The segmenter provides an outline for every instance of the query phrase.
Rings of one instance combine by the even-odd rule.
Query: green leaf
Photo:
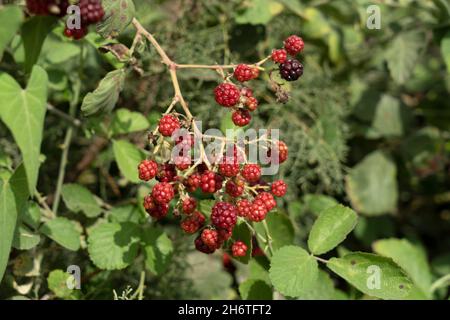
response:
[[[368,295],[383,299],[401,299],[407,297],[414,285],[402,269],[395,264],[391,259],[373,254],[357,252],[355,253],[350,253],[341,258],[331,258],[327,264],[327,267],[354,286],[359,290]],[[380,285],[379,287],[371,281],[375,279],[379,274]]]
[[[91,192],[85,187],[78,184],[65,184],[62,188],[62,196],[65,203],[69,210],[76,212],[83,212],[86,216],[91,218],[99,215],[102,210]]]
[[[3,52],[7,46],[13,38],[20,26],[22,22],[23,18],[23,13],[21,9],[17,6],[9,5],[0,8],[0,61],[2,58]]]
[[[66,218],[62,217],[58,217],[48,221],[41,227],[40,231],[59,244],[69,250],[73,251],[77,251],[80,247],[80,239],[81,233],[74,222]]]
[[[380,255],[391,258],[394,262],[402,268],[414,282],[423,292],[424,294],[429,296],[429,291],[432,281],[432,277],[425,251],[420,247],[411,243],[405,239],[393,239],[385,239],[376,241],[373,245],[373,250]]]
[[[138,225],[130,222],[126,222],[122,223],[103,223],[94,227],[90,232],[88,239],[88,250],[90,258],[97,267],[108,270],[123,269],[133,262],[137,254],[141,233],[141,231]]]
[[[116,206],[109,211],[109,217],[112,223],[113,222],[130,222],[139,223],[142,217],[146,217],[142,215],[141,214],[139,208],[139,207],[130,204],[128,205]]]
[[[138,112],[131,112],[130,110],[121,108],[116,111],[113,118],[111,125],[112,135],[124,134],[144,130],[149,128],[150,125],[148,121],[145,116]]]
[[[212,208],[214,205],[216,201],[214,200],[206,199],[208,200],[200,200],[198,206],[198,210],[208,218],[211,214]]]
[[[22,25],[21,34],[25,51],[25,71],[28,72],[31,70],[38,59],[45,39],[49,33],[53,28],[57,22],[57,18],[52,16],[34,16],[28,20]]]
[[[261,280],[253,279],[248,279],[239,285],[239,292],[243,300],[272,300],[273,296],[273,292],[271,287],[265,282]]]
[[[332,280],[328,273],[320,269],[317,280],[312,288],[306,291],[301,293],[297,298],[300,300],[344,300],[347,298],[345,293],[335,288]]]
[[[352,169],[350,173],[346,178],[346,190],[353,207],[358,212],[372,216],[384,214],[390,212],[395,212],[397,204],[398,194],[396,177],[397,171],[395,163],[387,155],[380,151],[375,151],[368,155]]]
[[[152,228],[144,231],[143,233],[143,237],[145,260],[146,268],[152,272],[157,275],[163,274],[166,270],[171,261],[172,256],[173,252],[173,246],[172,242],[168,237],[166,233],[160,229]]]
[[[34,193],[35,188],[37,181],[40,162],[39,160],[47,98],[47,74],[40,66],[34,66],[27,88],[24,90],[20,86],[11,76],[5,73],[0,73],[0,99],[3,103],[0,109],[0,117],[12,133],[15,140],[21,150],[26,172],[30,194]]]
[[[75,281],[74,277],[70,274],[63,271],[63,270],[58,269],[50,272],[47,281],[48,287],[57,297],[63,299],[72,297],[73,292],[74,291],[67,286],[68,279],[72,278],[71,281]]]
[[[136,183],[140,182],[137,169],[140,162],[145,159],[145,155],[135,146],[127,141],[123,140],[113,140],[113,150],[116,161],[120,170],[125,177],[130,181]]]
[[[125,69],[119,69],[110,72],[101,80],[97,87],[94,91],[89,93],[84,97],[81,108],[82,111],[85,116],[90,116],[99,113],[107,113],[112,111],[116,104],[118,100],[120,92],[122,91],[126,73]]]
[[[330,207],[337,205],[338,203],[335,199],[329,196],[316,194],[308,194],[303,197],[303,201],[304,201],[307,207],[307,209],[317,216],[324,210]]]
[[[12,244],[13,247],[20,250],[28,250],[36,246],[40,241],[40,236],[37,234],[29,230],[29,228],[24,225],[21,225],[16,227]]]
[[[266,217],[265,221],[268,227],[269,233],[272,239],[272,247],[274,251],[278,250],[284,246],[292,244],[294,239],[294,229],[291,221],[287,215],[279,210],[271,212]],[[263,222],[259,222],[254,224],[255,230],[264,237],[265,233]],[[261,248],[265,248],[265,244],[258,239]]]
[[[419,57],[420,50],[425,42],[424,35],[413,30],[412,32],[402,33],[398,34],[390,44],[385,54],[385,58],[392,78],[399,84],[402,84],[406,82],[410,76]]]
[[[251,279],[258,280],[262,280],[269,284],[271,284],[271,283],[268,270],[270,269],[270,263],[269,259],[265,256],[254,256],[249,262],[248,267],[249,273],[248,278]]]
[[[401,136],[407,130],[405,130],[409,122],[410,116],[407,107],[403,106],[398,99],[393,97],[389,95],[382,95],[376,107],[374,116],[372,122],[372,128],[376,132],[370,134],[374,134],[374,138],[379,138],[380,135],[386,137],[390,137]]]
[[[450,72],[450,32],[447,32],[445,36],[442,38],[441,43],[441,53],[447,67],[447,70],[449,74]],[[1,50],[1,46],[0,48]]]
[[[28,208],[24,212],[21,218],[21,220],[27,224],[28,225],[35,229],[37,229],[39,225],[41,216],[41,211],[39,206],[34,202],[30,202]]]
[[[313,288],[318,276],[318,267],[316,259],[302,248],[295,246],[285,246],[275,252],[271,260],[271,267],[269,271],[270,278],[276,290],[277,290],[284,295],[291,297],[296,297],[300,295],[304,292]]]
[[[0,176],[0,282],[2,278],[7,265],[7,264],[16,226],[16,224],[25,201],[28,196],[25,174],[22,164],[8,180]]]
[[[252,233],[251,231],[245,222],[241,221],[234,227],[232,237],[235,241],[241,241],[246,244],[247,248],[247,251],[246,256],[242,257],[235,257],[233,258],[245,264],[247,264],[251,258],[252,248]]]
[[[267,24],[273,17],[281,12],[283,8],[283,6],[275,1],[265,0],[251,0],[248,4],[246,10],[236,16],[236,22],[239,24],[251,24],[255,25],[260,24]]]
[[[323,254],[331,250],[341,243],[354,228],[357,221],[357,214],[351,209],[342,205],[336,205],[338,206],[331,207],[322,212],[317,219],[311,229],[308,240],[308,247],[312,253],[318,255]]]
[[[126,27],[130,24],[135,14],[135,8],[134,4],[132,0],[103,0],[102,3],[105,13],[103,20],[97,24],[97,30],[102,36],[106,38],[117,37],[120,33],[124,31]]]

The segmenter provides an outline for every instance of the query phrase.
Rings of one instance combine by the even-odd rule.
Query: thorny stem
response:
[[[40,193],[36,191],[34,194],[34,196],[37,200],[44,210],[45,215],[50,219],[54,219],[56,217],[54,213],[48,205],[44,197],[42,197]]]
[[[254,235],[255,235],[265,243],[267,243],[267,239],[257,232],[253,227],[247,220],[243,219],[243,220],[248,227]]]

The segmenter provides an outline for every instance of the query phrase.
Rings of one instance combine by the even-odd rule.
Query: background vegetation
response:
[[[286,0],[166,0],[134,0],[136,17],[154,35],[173,59],[180,63],[220,64],[258,61],[282,44],[283,39],[292,34],[300,34],[307,44],[301,58],[305,66],[304,77],[288,87],[291,97],[285,105],[277,104],[266,74],[254,84],[260,106],[252,123],[255,128],[281,128],[281,138],[289,145],[290,157],[279,174],[289,185],[288,193],[268,222],[277,249],[291,244],[305,248],[312,224],[322,211],[339,202],[353,208],[359,216],[357,225],[344,242],[322,258],[341,257],[349,251],[372,252],[392,259],[411,279],[418,291],[404,298],[447,299],[450,267],[450,4],[444,0],[423,1],[405,0],[368,1]],[[16,6],[0,7],[0,167],[0,274],[5,269],[0,285],[0,298],[65,299],[160,298],[164,299],[193,298],[218,299],[253,298],[283,298],[269,274],[269,257],[256,257],[247,264],[236,262],[224,269],[221,252],[208,257],[195,251],[192,239],[184,235],[173,217],[158,223],[149,221],[141,204],[150,187],[138,182],[135,166],[144,155],[148,135],[173,96],[170,78],[152,47],[138,47],[134,71],[128,72],[115,108],[99,116],[86,116],[90,106],[81,111],[83,97],[95,89],[107,73],[125,65],[106,49],[109,42],[93,31],[83,40],[75,42],[63,37],[63,21],[25,17]],[[210,126],[224,128],[230,127],[229,115],[215,103],[212,91],[219,79],[212,70],[186,70],[180,73],[182,90],[194,114]],[[294,299],[363,299],[372,297],[353,283],[321,269],[320,280],[312,290],[292,293]],[[66,267],[77,264],[82,270],[82,289],[73,291],[66,289]],[[381,30],[370,30],[366,27],[367,7],[376,3],[381,11]],[[28,115],[22,112],[28,102],[47,109],[43,128],[26,120],[39,118],[39,113]],[[130,25],[114,42],[131,46],[135,31]],[[30,182],[30,172],[35,172],[37,191],[25,185],[23,161]],[[12,246],[2,239],[11,225],[15,226]],[[17,222],[9,220],[7,215],[14,211],[19,212]],[[48,77],[48,96],[42,93]],[[202,209],[207,211],[208,203],[205,199]],[[42,148],[36,148],[42,135]],[[22,91],[16,84],[29,87]],[[109,107],[107,92],[104,106]]]

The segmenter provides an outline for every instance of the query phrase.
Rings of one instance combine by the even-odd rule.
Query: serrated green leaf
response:
[[[400,136],[404,133],[409,121],[409,116],[408,109],[402,105],[398,99],[393,97],[389,95],[382,95],[376,107],[374,116],[372,122],[372,127],[376,132],[375,138],[378,138],[379,135],[386,137],[391,137]]]
[[[85,116],[89,116],[100,113],[106,113],[111,112],[114,108],[116,104],[119,97],[120,92],[122,91],[126,73],[125,69],[119,69],[110,72],[101,80],[97,87],[94,91],[89,93],[84,97],[81,108],[82,111]]]
[[[116,161],[120,170],[125,177],[130,181],[136,183],[140,182],[138,175],[138,171],[137,169],[140,162],[145,159],[145,155],[135,146],[127,141],[123,140],[113,140],[113,150]]]
[[[163,274],[166,270],[171,261],[172,256],[173,252],[173,246],[172,242],[168,237],[166,233],[160,229],[152,228],[144,230],[143,234],[143,238],[145,259],[146,268],[152,272],[157,275]]]
[[[139,223],[142,217],[146,217],[141,214],[139,207],[129,204],[131,205],[127,205],[117,206],[113,208],[108,212],[111,222],[130,222]]]
[[[271,287],[265,282],[261,280],[253,279],[248,279],[239,285],[239,292],[243,300],[272,300],[273,296],[273,292]]]
[[[47,221],[40,229],[41,232],[62,246],[69,250],[73,251],[77,251],[80,247],[80,236],[81,234],[74,222],[66,218],[62,217],[57,217],[57,218]]]
[[[37,61],[41,52],[42,46],[46,37],[56,24],[58,20],[56,17],[50,16],[34,16],[28,20],[22,25],[21,34],[23,42],[25,53],[25,71],[29,72]]]
[[[310,211],[317,216],[324,210],[330,207],[332,207],[338,204],[338,202],[333,198],[329,196],[316,194],[308,194],[303,197],[303,201],[304,201],[307,208]]]
[[[21,212],[25,206],[28,195],[27,181],[26,180],[24,167],[21,165],[16,170],[13,175],[6,178],[0,177],[0,282],[6,268],[17,222],[20,217]]]
[[[102,210],[93,195],[88,189],[81,185],[77,184],[65,184],[62,188],[62,195],[64,202],[69,210],[76,212],[83,212],[86,216],[91,218],[99,215]]]
[[[278,3],[274,1],[266,0],[252,0],[248,2],[248,6],[242,13],[238,13],[235,19],[238,24],[251,24],[255,25],[260,24],[266,24],[276,15],[282,11],[283,6]]]
[[[423,249],[405,239],[392,239],[377,240],[373,245],[373,250],[380,255],[391,258],[394,262],[402,268],[414,282],[423,292],[424,294],[429,296],[429,291],[432,281],[432,277],[426,254]]]
[[[145,116],[138,112],[133,112],[127,109],[120,108],[116,111],[113,118],[111,125],[111,130],[113,135],[124,134],[143,130],[148,129],[150,125],[148,120],[145,117]]]
[[[106,38],[117,37],[120,33],[124,31],[126,27],[130,24],[135,14],[135,8],[134,4],[132,0],[103,0],[102,3],[105,13],[103,20],[97,24],[97,30],[102,36]]]
[[[40,149],[42,140],[42,134],[46,109],[47,91],[47,74],[40,66],[34,66],[32,73],[26,89],[22,89],[18,83],[9,75],[5,73],[0,73],[0,99],[3,103],[0,109],[0,117],[12,133],[16,142],[21,150],[26,172],[30,194],[34,193],[35,187],[38,179]]]
[[[295,246],[285,246],[275,252],[271,260],[271,267],[269,271],[270,278],[275,289],[284,295],[291,297],[296,297],[300,295],[304,292],[313,288],[318,276],[318,267],[316,259],[302,248]]]
[[[358,212],[373,216],[391,212],[395,212],[397,205],[398,194],[396,177],[397,171],[395,163],[385,154],[380,151],[374,151],[366,157],[352,169],[350,173],[346,178],[346,190],[352,205]]]
[[[88,239],[88,250],[90,258],[97,267],[108,270],[123,269],[133,262],[137,254],[141,234],[141,230],[138,225],[130,222],[126,222],[122,223],[103,223],[94,227],[90,232]]]
[[[317,280],[312,288],[306,291],[301,293],[297,298],[300,300],[343,300],[347,299],[345,293],[335,288],[333,282],[328,273],[320,269]]]
[[[2,59],[3,53],[5,49],[10,42],[13,38],[20,26],[22,22],[23,18],[23,13],[21,9],[17,6],[9,5],[0,8],[0,60]]]
[[[266,222],[268,227],[269,233],[272,239],[272,247],[274,251],[275,251],[284,246],[292,244],[294,239],[294,229],[291,221],[287,215],[280,210],[269,213],[264,221]],[[263,222],[259,222],[254,224],[255,230],[264,237],[265,233]],[[258,237],[258,242],[261,248],[265,248],[265,244]]]
[[[401,299],[407,297],[414,285],[402,269],[394,263],[391,259],[373,254],[357,252],[355,253],[350,253],[341,258],[333,258],[328,261],[327,266],[329,268],[338,275],[347,281],[359,290],[368,295],[383,299]],[[376,281],[377,277],[380,280],[378,288]]]
[[[410,76],[413,70],[419,56],[420,50],[423,45],[425,40],[422,34],[414,31],[412,32],[402,33],[398,34],[390,44],[385,54],[385,58],[391,75],[395,82],[402,84],[406,82]]]
[[[234,257],[234,260],[235,259],[242,263],[247,264],[251,258],[252,252],[252,233],[251,231],[245,222],[241,221],[234,227],[232,237],[235,241],[241,241],[246,244],[247,248],[246,256],[242,257]]]
[[[262,280],[268,283],[269,284],[271,284],[270,278],[269,276],[270,262],[266,256],[255,256],[249,261],[248,268],[249,273],[248,277],[249,279]]]
[[[29,230],[29,228],[23,225],[21,225],[16,227],[12,244],[13,247],[19,250],[28,250],[36,246],[40,241],[40,236],[37,234]]]
[[[331,250],[341,243],[352,230],[355,226],[357,221],[357,214],[352,209],[338,204],[337,206],[331,207],[322,212],[317,219],[311,229],[308,240],[308,247],[312,253],[318,255],[323,254]]]
[[[63,270],[58,269],[50,272],[47,279],[48,288],[59,298],[64,299],[70,298],[74,291],[67,286],[67,282],[71,280],[74,281],[74,277],[70,274],[63,271]]]

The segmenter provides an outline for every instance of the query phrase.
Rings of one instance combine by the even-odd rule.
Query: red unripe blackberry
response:
[[[220,247],[219,235],[217,231],[213,229],[204,229],[201,234],[201,239],[203,242],[205,244],[212,249],[216,249]]]
[[[174,191],[173,187],[170,183],[164,182],[160,182],[155,185],[152,190],[152,196],[155,202],[160,204],[169,203],[174,197]]]
[[[82,23],[87,25],[90,24],[94,24],[101,21],[102,20],[105,13],[103,8],[102,5],[101,0],[79,0],[79,3],[78,3],[80,10],[81,19]]]
[[[193,145],[194,147],[195,140],[192,134],[185,133],[176,138],[175,143],[178,147],[184,150],[189,150]]]
[[[292,56],[296,55],[302,51],[304,47],[304,42],[302,38],[295,35],[291,35],[286,39],[284,41],[284,47],[288,53]]]
[[[253,90],[250,88],[246,87],[242,87],[240,91],[240,95],[245,98],[249,98],[253,96]]]
[[[232,246],[232,255],[235,257],[242,257],[246,256],[247,250],[248,249],[246,245],[241,241],[236,241]]]
[[[287,51],[284,49],[279,49],[275,50],[275,48],[272,52],[271,57],[272,61],[277,62],[275,63],[280,63],[280,64],[285,62],[287,58]]]
[[[250,123],[251,119],[251,116],[249,111],[244,109],[239,109],[241,110],[237,110],[232,113],[232,120],[235,125],[242,127]]]
[[[187,156],[178,156],[174,157],[173,161],[177,169],[183,171],[190,167],[192,164],[191,156],[189,155],[185,155]]]
[[[274,182],[273,182],[271,186],[271,190],[274,196],[281,197],[285,195],[287,190],[287,184],[282,180],[278,180]]]
[[[247,217],[252,209],[252,204],[249,200],[245,199],[244,199],[237,201],[237,208],[238,216],[243,217]]]
[[[186,187],[186,189],[190,192],[194,192],[201,184],[201,174],[196,172],[194,172],[186,179],[184,183]]]
[[[260,192],[255,198],[255,200],[261,200],[264,204],[267,210],[268,211],[269,211],[276,207],[277,204],[275,199],[274,199],[273,195],[268,192]]]
[[[169,114],[167,114],[162,117],[159,122],[159,127],[158,129],[160,133],[164,136],[168,137],[172,136],[173,132],[178,129],[180,128],[180,123],[177,117],[173,115]]]
[[[276,164],[280,164],[286,161],[288,157],[288,148],[286,144],[282,141],[277,141],[274,150],[269,150],[268,153],[268,157],[271,158],[272,156],[272,151],[273,153],[273,157],[276,159],[271,161]]]
[[[151,160],[142,160],[138,167],[139,177],[139,179],[146,181],[153,179],[156,175],[158,171],[158,165],[155,161]]]
[[[189,198],[185,198],[182,202],[182,209],[185,214],[191,214],[196,209],[197,203],[196,199],[191,197],[187,197]]]
[[[221,244],[231,238],[232,234],[232,230],[228,229],[218,229],[219,243]]]
[[[168,212],[170,206],[166,203],[164,204],[160,204],[156,203],[151,195],[147,195],[144,199],[144,207],[147,213],[151,216],[156,219],[160,219],[166,216]]]
[[[176,169],[174,164],[167,163],[159,165],[158,172],[155,179],[161,182],[171,182],[175,181],[177,173],[176,174]]]
[[[222,186],[223,178],[219,175],[214,172],[210,171],[205,171],[201,176],[201,182],[200,186],[203,192],[208,193],[214,193],[222,188]]]
[[[240,185],[232,180],[228,180],[225,186],[225,188],[226,192],[232,197],[238,197],[242,195],[244,190],[244,186],[242,185]]]
[[[268,211],[263,201],[259,199],[255,199],[251,204],[251,207],[247,216],[248,219],[255,222],[259,222],[265,219],[266,215],[267,215]]]
[[[225,158],[224,163],[219,164],[219,173],[224,176],[227,177],[232,177],[236,176],[239,172],[240,168],[239,169],[239,164],[236,162],[231,162],[234,160],[230,159],[226,159]]]
[[[257,109],[258,105],[258,100],[254,97],[250,97],[246,99],[245,104],[245,105],[249,111],[255,111]]]
[[[75,40],[79,40],[85,37],[88,32],[88,27],[86,26],[81,26],[81,28],[79,29],[70,29],[66,26],[65,25],[64,35],[69,38],[71,38]]]
[[[235,79],[239,81],[239,82],[243,82],[251,80],[257,78],[259,74],[259,70],[257,67],[251,66],[244,64],[240,64],[235,68],[234,75]]]
[[[240,92],[238,88],[233,84],[229,83],[223,83],[219,85],[214,89],[214,91],[215,99],[218,104],[223,106],[226,107],[231,107],[235,105],[239,102],[240,96]]]
[[[196,249],[201,252],[206,254],[210,254],[214,252],[216,250],[209,247],[209,246],[205,244],[201,238],[201,236],[198,236],[195,240],[194,242],[195,246]]]
[[[261,169],[259,165],[255,164],[247,164],[245,165],[244,165],[241,171],[241,174],[244,178],[246,180],[249,182],[255,182],[259,180],[261,176]]]
[[[237,208],[233,204],[226,202],[216,202],[212,209],[211,220],[215,227],[223,229],[232,230],[235,225],[237,221]]]
[[[303,66],[298,60],[294,59],[289,59],[284,62],[284,63],[280,64],[279,69],[280,77],[288,81],[294,81],[298,79],[299,77],[303,75]]]
[[[205,221],[205,218],[200,212],[196,211],[191,215],[186,217],[180,224],[180,225],[184,232],[189,233],[187,234],[192,234],[196,232],[203,226]]]

